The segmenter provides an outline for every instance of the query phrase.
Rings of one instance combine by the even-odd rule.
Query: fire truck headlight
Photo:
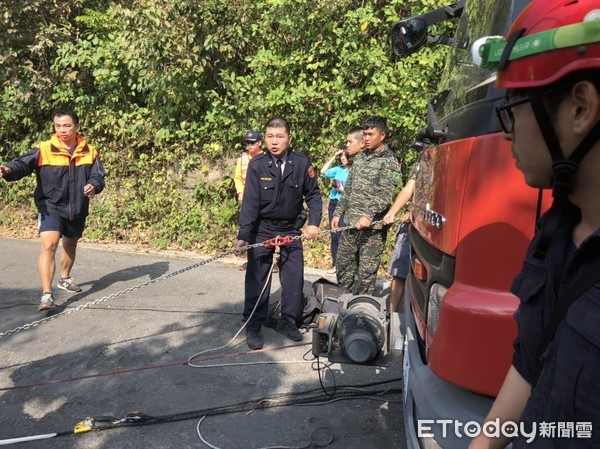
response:
[[[431,335],[435,334],[438,324],[441,308],[442,300],[449,289],[438,283],[432,285],[429,293],[427,315],[427,327]]]

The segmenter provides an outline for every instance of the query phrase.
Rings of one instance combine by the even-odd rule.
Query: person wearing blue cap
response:
[[[241,206],[243,198],[247,169],[250,161],[253,157],[261,152],[262,136],[258,131],[248,131],[244,137],[244,149],[242,155],[237,160],[237,162],[234,177],[234,182],[238,201]],[[240,267],[241,272],[247,269],[247,265],[245,261]],[[275,267],[274,272],[278,271]]]
[[[244,141],[244,150],[241,156],[238,158],[234,178],[235,187],[236,189],[238,202],[242,204],[247,168],[249,163],[253,156],[257,155],[261,152],[262,136],[259,132],[254,131],[250,131],[245,134]]]

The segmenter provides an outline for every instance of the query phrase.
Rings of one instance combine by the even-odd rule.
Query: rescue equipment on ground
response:
[[[317,327],[313,329],[312,352],[315,357],[327,357],[332,363],[372,364],[382,366],[388,366],[394,355],[400,354],[398,349],[393,346],[395,342],[394,329],[389,304],[389,297],[383,298],[365,295],[356,296],[349,294],[338,297],[339,306],[338,313],[321,313],[318,318]]]

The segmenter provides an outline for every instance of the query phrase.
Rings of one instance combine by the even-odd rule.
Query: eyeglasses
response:
[[[513,132],[514,126],[514,116],[512,110],[514,108],[530,102],[530,97],[527,96],[515,101],[506,104],[502,106],[496,107],[496,113],[499,121],[504,133],[509,134]]]
[[[529,90],[529,95],[512,102],[505,104],[505,105],[496,107],[496,114],[503,130],[507,134],[512,133],[514,128],[514,117],[512,109],[527,103],[531,101],[532,97],[537,98],[557,93],[572,87],[574,83],[565,83],[567,84],[560,85],[548,90],[542,92]]]

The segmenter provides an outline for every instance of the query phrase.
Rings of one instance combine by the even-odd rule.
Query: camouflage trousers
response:
[[[383,229],[370,229],[360,230],[352,229],[343,231],[336,258],[337,280],[339,285],[347,288],[357,295],[363,294],[374,295],[376,278],[387,236],[388,226]]]

